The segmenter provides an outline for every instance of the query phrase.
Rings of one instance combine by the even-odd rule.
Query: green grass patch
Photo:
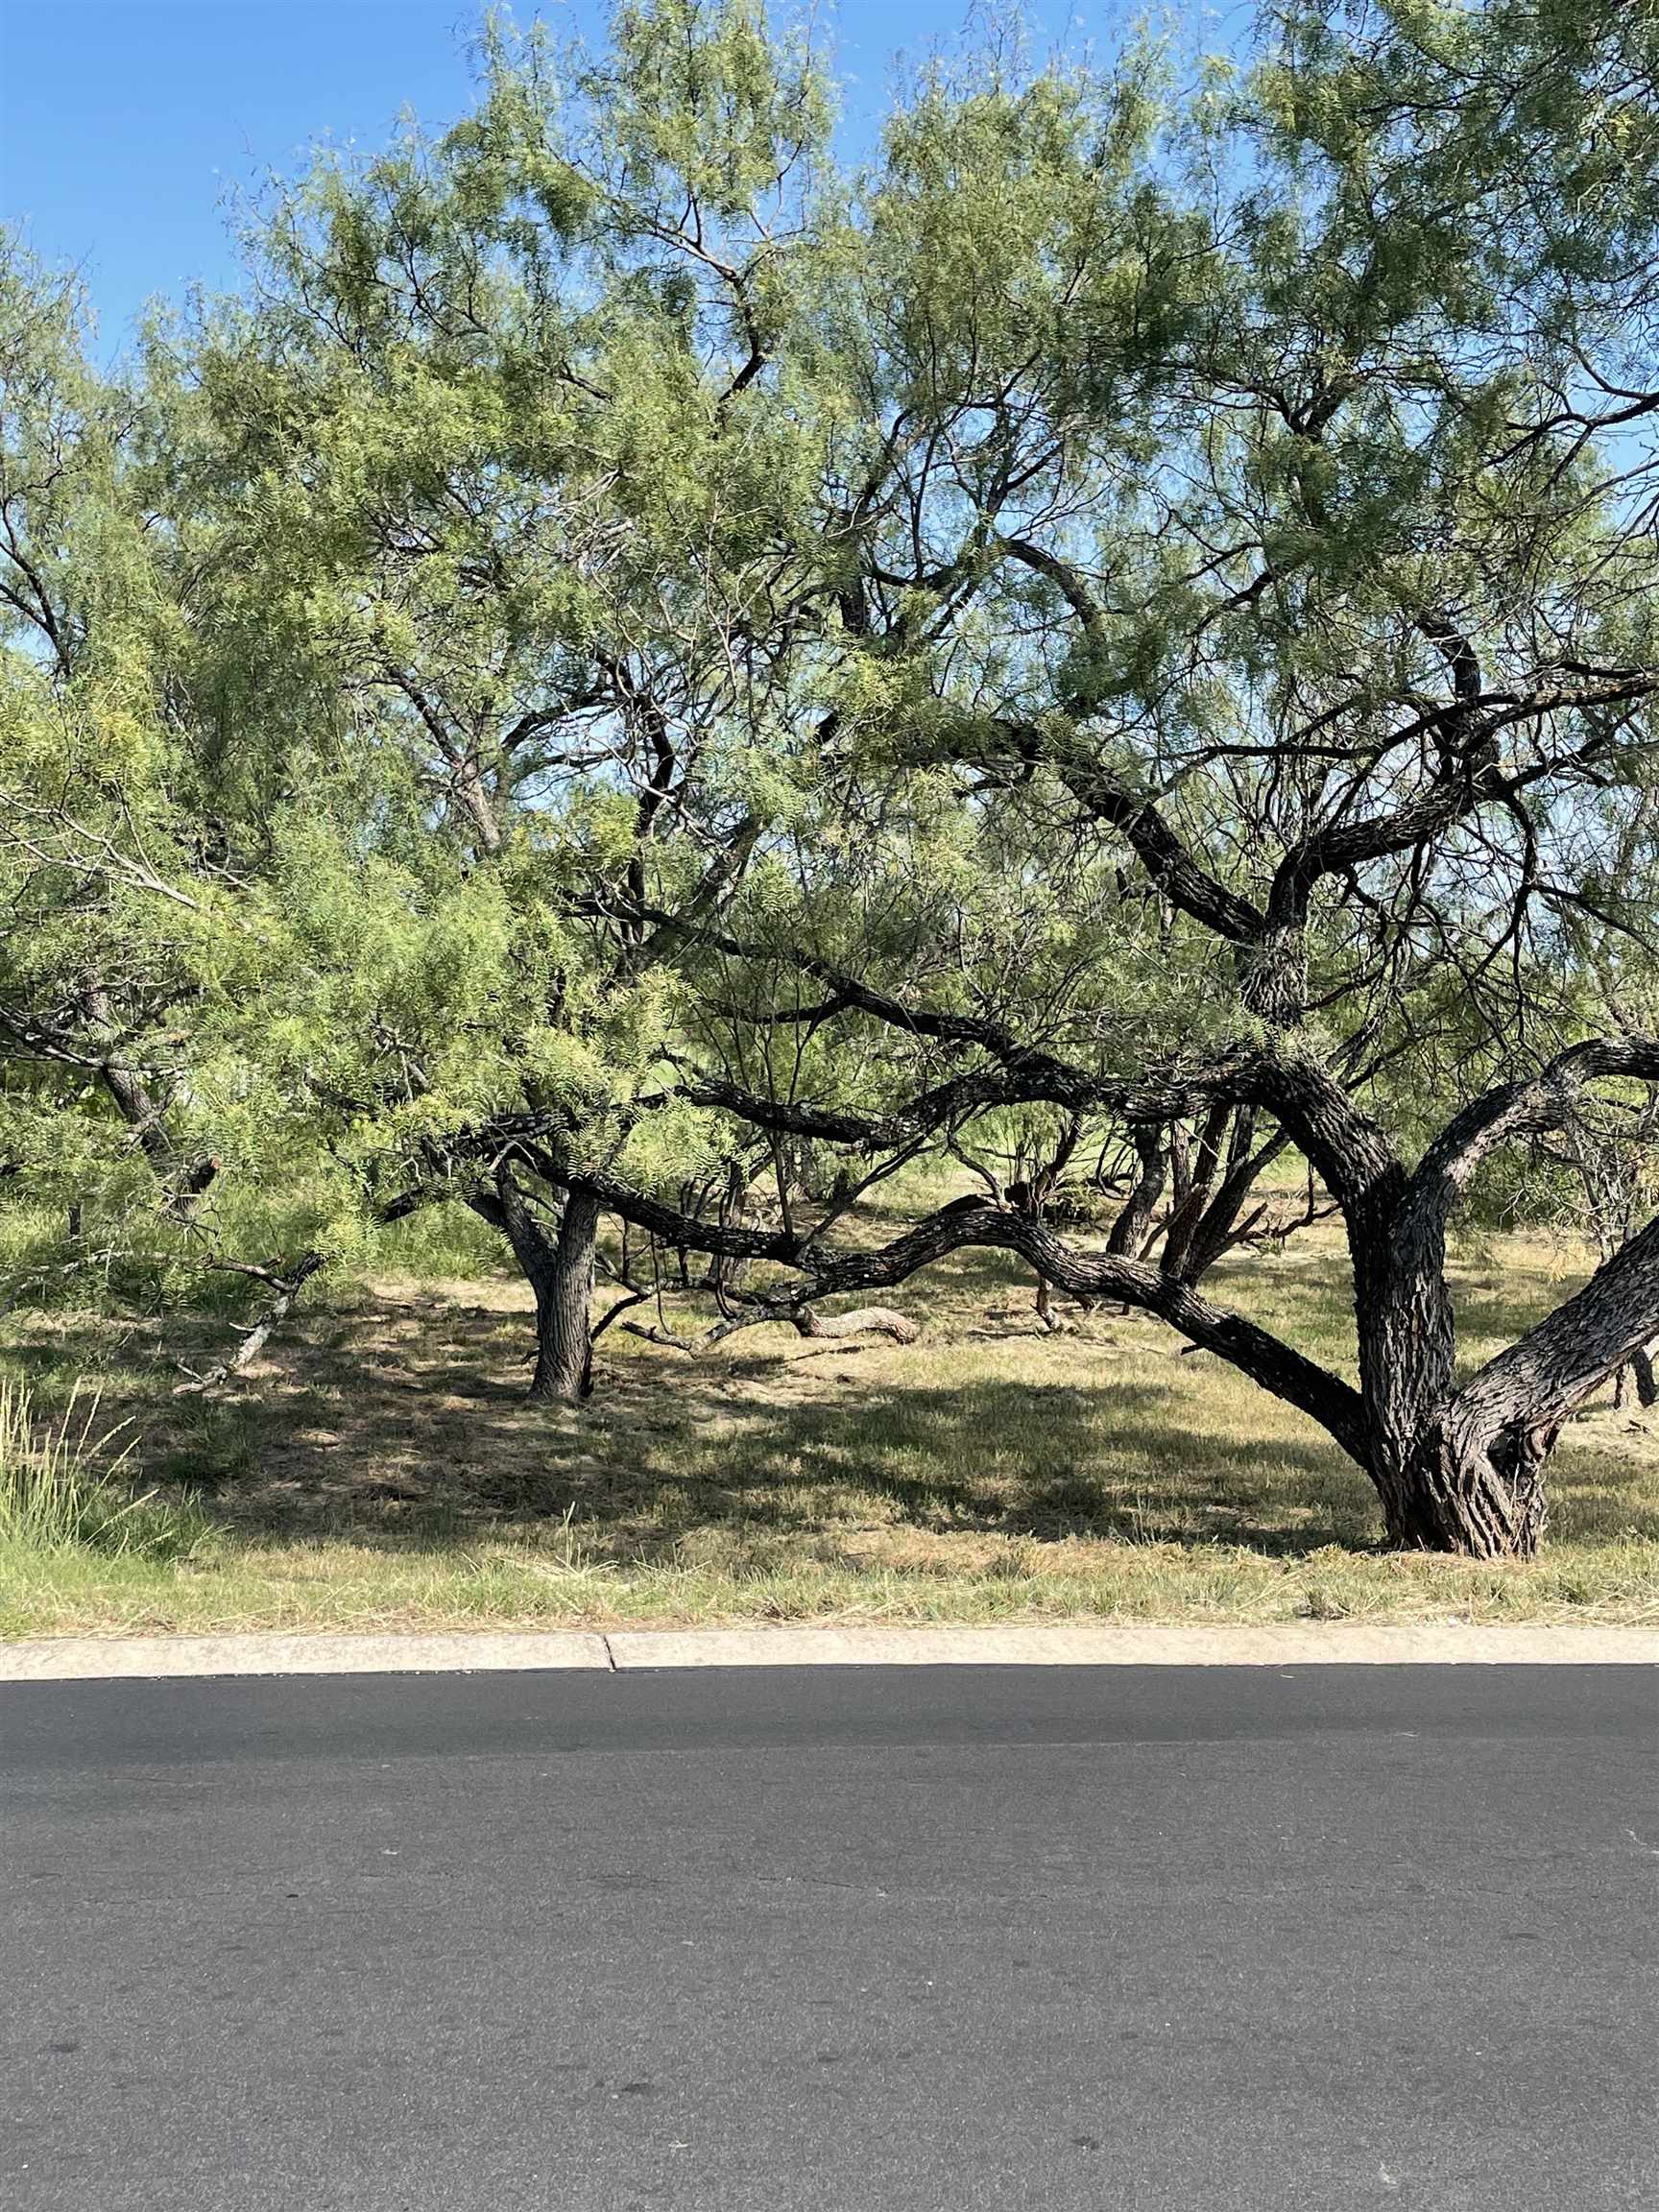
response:
[[[1059,1618],[1659,1621],[1659,1433],[1650,1418],[1599,1403],[1572,1425],[1552,1465],[1551,1531],[1536,1563],[1499,1566],[1386,1554],[1370,1485],[1316,1428],[1147,1319],[1096,1311],[1050,1336],[1036,1326],[1029,1280],[1001,1255],[964,1254],[901,1294],[925,1333],[914,1346],[814,1341],[771,1328],[743,1334],[696,1362],[615,1332],[604,1340],[596,1396],[578,1413],[531,1407],[523,1396],[531,1346],[521,1288],[501,1277],[382,1278],[310,1305],[237,1388],[215,1399],[175,1396],[180,1358],[199,1366],[223,1348],[223,1322],[111,1318],[66,1310],[16,1317],[0,1368],[31,1391],[30,1452],[66,1435],[89,1506],[85,1540],[0,1539],[0,1634],[811,1620],[926,1622]],[[1353,1361],[1346,1266],[1329,1237],[1230,1273],[1220,1293],[1337,1367]],[[1465,1354],[1478,1359],[1571,1288],[1570,1262],[1542,1242],[1514,1241],[1472,1255],[1457,1274]]]

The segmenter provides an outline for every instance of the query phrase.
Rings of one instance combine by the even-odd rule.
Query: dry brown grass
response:
[[[961,1255],[903,1297],[926,1330],[919,1344],[819,1342],[759,1329],[698,1361],[614,1333],[604,1340],[597,1394],[581,1412],[544,1411],[525,1402],[526,1302],[516,1283],[380,1279],[305,1311],[241,1386],[214,1401],[173,1397],[179,1332],[59,1315],[14,1325],[9,1359],[48,1402],[86,1377],[112,1419],[132,1418],[142,1479],[200,1496],[215,1532],[195,1557],[179,1562],[0,1557],[0,1632],[751,1618],[975,1619],[1076,1614],[1256,1619],[1316,1616],[1659,1619],[1659,1429],[1603,1405],[1575,1424],[1554,1465],[1554,1522],[1545,1557],[1525,1569],[1383,1556],[1369,1484],[1311,1425],[1148,1320],[1096,1313],[1051,1336],[1039,1329],[1019,1269],[998,1255]],[[1328,1237],[1235,1274],[1227,1293],[1325,1358],[1351,1358],[1341,1255]],[[1542,1244],[1509,1240],[1458,1270],[1466,1349],[1479,1357],[1564,1292],[1565,1263]]]

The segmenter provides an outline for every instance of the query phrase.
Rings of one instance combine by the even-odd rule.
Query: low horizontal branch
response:
[[[588,1190],[606,1210],[658,1236],[670,1246],[772,1262],[798,1273],[804,1279],[786,1303],[797,1311],[824,1298],[895,1286],[965,1246],[1010,1249],[1023,1258],[1057,1287],[1078,1297],[1114,1299],[1160,1317],[1201,1348],[1222,1358],[1274,1395],[1309,1413],[1362,1466],[1367,1458],[1362,1403],[1357,1389],[1243,1316],[1218,1306],[1190,1286],[1169,1279],[1154,1263],[1069,1245],[1033,1217],[985,1200],[961,1199],[936,1212],[899,1238],[873,1249],[834,1252],[816,1247],[808,1236],[788,1230],[763,1231],[695,1219],[602,1171],[559,1168],[554,1176],[568,1189]]]

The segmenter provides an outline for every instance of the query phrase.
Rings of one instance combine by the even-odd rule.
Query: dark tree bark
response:
[[[1408,1461],[1405,1479],[1383,1497],[1389,1542],[1397,1548],[1456,1553],[1482,1559],[1531,1558],[1536,1552],[1547,1520],[1543,1466],[1559,1431],[1554,1422],[1528,1429],[1524,1423],[1488,1433],[1468,1407],[1454,1404],[1442,1420],[1432,1425]]]
[[[1229,1146],[1226,1171],[1215,1194],[1190,1235],[1182,1278],[1195,1285],[1230,1251],[1252,1238],[1269,1216],[1266,1203],[1258,1203],[1246,1214],[1245,1211],[1262,1172],[1288,1147],[1288,1136],[1281,1129],[1259,1147],[1255,1145],[1255,1114],[1246,1107],[1236,1112]],[[1292,1221],[1282,1225],[1282,1234],[1305,1223],[1313,1214],[1310,1196],[1309,1214],[1302,1222]]]
[[[1496,1088],[1453,1118],[1409,1180],[1394,1171],[1377,1180],[1367,1208],[1350,1211],[1363,1384],[1373,1435],[1369,1470],[1380,1492],[1392,1543],[1494,1559],[1534,1555],[1547,1522],[1544,1466],[1569,1415],[1652,1340],[1659,1318],[1659,1218],[1605,1261],[1580,1291],[1458,1387],[1453,1383],[1456,1335],[1445,1266],[1445,1229],[1450,1210],[1482,1160],[1501,1144],[1554,1127],[1573,1110],[1582,1083],[1602,1074],[1659,1077],[1659,1044],[1634,1039],[1575,1046],[1531,1079]]]
[[[577,1404],[590,1394],[592,1352],[591,1305],[600,1205],[589,1191],[574,1188],[565,1192],[556,1231],[550,1236],[527,1202],[510,1167],[496,1173],[494,1194],[477,1192],[470,1201],[474,1211],[506,1235],[535,1298],[537,1355],[528,1395],[539,1403]]]
[[[1134,1124],[1129,1132],[1141,1164],[1141,1173],[1111,1228],[1106,1248],[1113,1254],[1139,1259],[1142,1254],[1152,1231],[1155,1214],[1164,1190],[1167,1170],[1167,1156],[1162,1131],[1153,1124]]]
[[[1650,1408],[1659,1404],[1659,1382],[1655,1376],[1651,1345],[1646,1345],[1632,1354],[1631,1366],[1634,1374],[1639,1404],[1645,1408]]]
[[[575,1404],[589,1394],[591,1386],[591,1329],[590,1314],[599,1208],[584,1193],[571,1192],[566,1199],[555,1239],[531,1277],[537,1307],[537,1359],[530,1389],[533,1400]]]
[[[1233,1109],[1227,1102],[1212,1105],[1199,1133],[1195,1156],[1191,1153],[1184,1131],[1179,1131],[1172,1155],[1175,1182],[1175,1202],[1165,1231],[1164,1267],[1166,1273],[1184,1280],[1190,1280],[1187,1264],[1193,1238],[1210,1203],[1220,1159],[1220,1148]]]

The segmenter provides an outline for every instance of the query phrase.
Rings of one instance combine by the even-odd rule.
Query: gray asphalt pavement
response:
[[[1586,2212],[1659,2204],[1659,1697],[1642,1669],[877,1669],[58,1684],[0,1689],[0,2204],[9,2212]]]

